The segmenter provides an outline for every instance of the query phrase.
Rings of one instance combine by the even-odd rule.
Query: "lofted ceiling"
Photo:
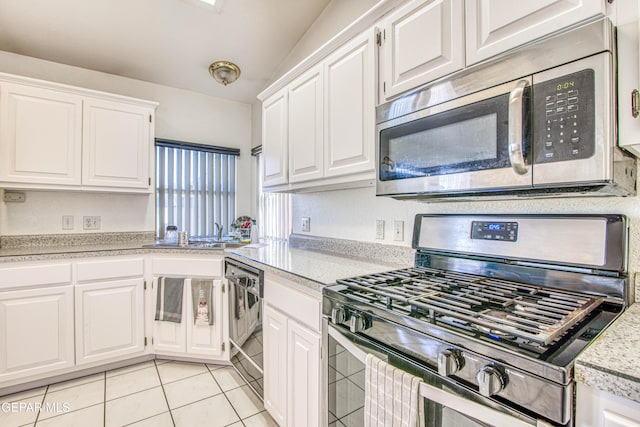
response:
[[[250,103],[269,82],[278,66],[328,4],[330,0],[219,0],[214,7],[192,0],[0,0],[0,50],[202,93],[213,96]],[[241,76],[239,80],[225,87],[212,79],[208,72],[209,65],[216,60],[226,60],[236,63],[241,69]]]

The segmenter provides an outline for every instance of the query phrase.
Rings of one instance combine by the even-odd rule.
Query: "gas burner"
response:
[[[496,340],[532,342],[545,346],[556,340],[601,304],[603,298],[576,293],[550,289],[534,285],[463,273],[445,271],[422,267],[415,267],[337,281],[348,288],[345,292],[373,303],[378,303],[390,310],[408,311],[415,317],[423,317],[428,321],[440,316],[458,320],[458,325],[444,320],[455,328],[464,324]]]

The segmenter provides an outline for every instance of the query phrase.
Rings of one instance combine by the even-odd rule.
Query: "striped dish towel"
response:
[[[420,397],[419,390],[421,379],[394,367],[382,360],[368,353],[366,357],[365,382],[365,407],[364,412],[365,420],[364,427],[425,427],[423,399]]]

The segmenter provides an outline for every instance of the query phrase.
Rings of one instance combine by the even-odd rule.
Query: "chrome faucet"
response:
[[[217,222],[214,222],[215,230],[215,238],[217,241],[221,241],[222,239],[223,226],[218,224]]]

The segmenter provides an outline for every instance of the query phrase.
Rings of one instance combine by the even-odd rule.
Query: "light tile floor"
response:
[[[278,426],[265,410],[261,402],[232,367],[172,361],[154,360],[146,362],[6,396],[0,396],[0,427],[34,426],[39,427],[107,427],[118,426],[157,427],[174,426],[178,427],[257,426]]]

